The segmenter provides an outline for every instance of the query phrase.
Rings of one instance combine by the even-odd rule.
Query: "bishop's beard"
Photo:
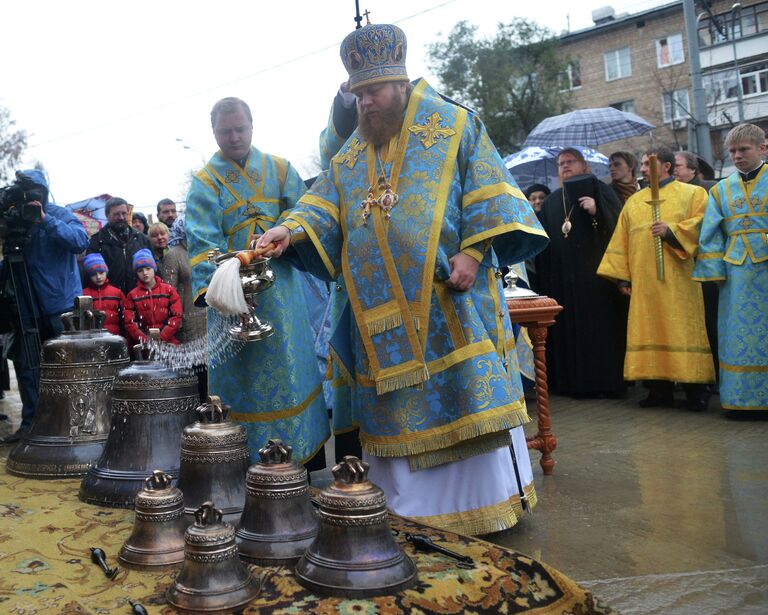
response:
[[[394,100],[389,108],[373,112],[363,112],[359,110],[358,114],[359,118],[359,131],[366,141],[378,147],[388,142],[393,137],[398,134],[401,128],[405,104],[403,100],[399,98]]]

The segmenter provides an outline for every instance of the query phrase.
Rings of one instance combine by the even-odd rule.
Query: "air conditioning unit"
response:
[[[687,119],[676,119],[671,122],[673,131],[674,130],[679,130],[687,128]]]

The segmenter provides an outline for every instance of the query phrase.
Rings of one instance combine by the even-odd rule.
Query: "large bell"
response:
[[[135,518],[132,533],[120,550],[118,558],[125,566],[135,569],[155,570],[164,567],[178,565],[184,561],[185,533],[188,524],[184,517],[184,502],[182,492],[171,484],[173,478],[168,474],[156,469],[145,481],[144,487],[135,497]]]
[[[186,612],[208,613],[234,610],[245,605],[256,597],[259,591],[259,584],[238,556],[234,526],[222,521],[222,513],[214,507],[213,502],[205,502],[195,513],[195,521],[185,532],[185,559],[181,569],[174,582],[167,590],[166,597],[170,605]]]
[[[247,434],[243,426],[233,423],[227,419],[229,408],[216,396],[208,396],[208,402],[197,408],[198,421],[184,428],[181,438],[181,462],[178,485],[184,494],[186,514],[191,515],[206,501],[215,501],[226,522],[237,522],[243,510],[245,501],[245,479],[250,460],[250,452],[247,445]]]
[[[197,377],[174,371],[155,361],[140,360],[120,371],[115,379],[111,408],[112,416],[110,431],[102,455],[82,480],[79,495],[83,502],[104,506],[130,508],[146,477],[156,468],[161,468],[174,478],[178,478],[181,434],[184,427],[194,420],[194,410],[198,402]]]
[[[241,558],[249,562],[265,565],[295,564],[314,539],[318,531],[318,522],[313,510],[309,494],[307,469],[291,460],[292,448],[283,444],[280,440],[270,440],[267,445],[259,450],[260,461],[250,467],[247,472],[246,485],[247,493],[245,506],[239,526],[236,532]]]
[[[393,538],[388,519],[384,492],[367,480],[368,464],[353,456],[345,456],[343,460],[333,468],[334,482],[320,493],[318,514],[320,522],[319,534],[296,565],[295,573],[299,583],[316,593],[342,597],[361,598],[395,593],[411,587],[417,580],[416,568]]]
[[[50,479],[83,476],[101,454],[108,435],[110,421],[109,406],[115,374],[129,363],[128,350],[124,339],[101,328],[105,313],[92,310],[92,297],[83,296],[76,299],[76,311],[61,315],[65,329],[61,336],[46,341],[42,349],[41,373],[38,402],[32,427],[11,452],[7,461],[7,471],[14,475],[42,479]]]

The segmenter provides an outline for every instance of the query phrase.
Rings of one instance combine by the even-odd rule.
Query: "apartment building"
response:
[[[636,113],[658,127],[651,134],[605,145],[599,148],[605,153],[621,149],[640,152],[651,143],[668,145],[674,149],[688,149],[689,129],[693,129],[691,80],[682,1],[676,1],[633,14],[618,14],[609,6],[593,11],[593,27],[560,35],[563,53],[572,61],[562,86],[572,90],[575,109],[610,106]],[[727,0],[698,0],[696,4],[699,53],[708,108],[715,170],[728,171],[729,161],[722,145],[724,136],[732,126],[742,121],[754,122],[768,131],[768,0],[745,0],[737,4]]]

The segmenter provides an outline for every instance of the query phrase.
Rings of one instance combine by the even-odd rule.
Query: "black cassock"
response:
[[[564,211],[564,192],[561,187],[546,198],[540,219],[550,238],[550,245],[536,259],[538,285],[535,290],[554,299],[564,308],[549,331],[546,349],[549,387],[556,393],[579,396],[619,395],[624,392],[623,365],[626,343],[628,299],[619,293],[615,284],[598,276],[596,272],[617,222],[622,205],[610,187],[591,176],[579,176],[581,190],[566,190]],[[575,194],[583,194],[585,183],[596,202],[596,214],[594,218],[580,207]],[[571,227],[566,238],[562,226],[569,211]]]

